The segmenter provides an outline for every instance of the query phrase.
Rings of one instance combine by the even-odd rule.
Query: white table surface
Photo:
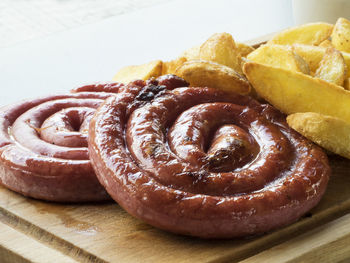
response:
[[[217,0],[213,1],[187,0],[175,0],[170,2],[111,18],[98,22],[13,46],[0,49],[0,106],[14,102],[20,99],[36,97],[41,95],[66,92],[74,87],[88,83],[109,81],[119,68],[126,65],[139,64],[152,60],[161,59],[168,60],[174,58],[187,48],[202,42],[215,32],[230,32],[237,41],[244,41],[286,28],[293,24],[290,0]]]

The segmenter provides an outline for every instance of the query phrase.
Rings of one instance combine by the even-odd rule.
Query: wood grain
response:
[[[56,250],[45,245],[37,240],[33,239],[26,235],[0,222],[0,258],[2,263],[13,262],[36,262],[40,263],[49,262],[53,259],[57,262],[74,263],[78,262]]]
[[[6,225],[8,231],[20,238],[28,237],[24,242],[29,242],[28,251],[19,251],[12,247],[2,248],[0,251],[11,251],[11,253],[26,255],[36,246],[45,246],[46,250],[41,250],[37,255],[54,253],[52,251],[80,262],[171,262],[175,260],[179,262],[237,262],[265,250],[276,257],[279,246],[266,250],[278,244],[283,245],[283,254],[292,250],[299,241],[293,242],[294,238],[299,238],[300,235],[320,238],[325,241],[319,245],[314,245],[304,251],[299,249],[299,255],[307,257],[319,251],[332,248],[323,235],[317,236],[318,228],[323,226],[327,228],[329,222],[344,215],[350,211],[350,192],[347,188],[350,184],[350,177],[348,173],[350,166],[350,161],[341,158],[333,157],[331,160],[333,172],[327,191],[320,204],[307,216],[287,227],[263,236],[245,239],[223,240],[203,240],[171,234],[154,228],[130,216],[115,203],[66,205],[44,202],[26,198],[4,188],[0,188],[0,226]],[[340,248],[347,240],[347,233],[335,237]],[[2,236],[1,245],[9,238]],[[346,221],[334,221],[335,226]],[[303,233],[316,229],[308,235]],[[38,260],[32,262],[43,262]],[[21,247],[26,250],[26,246]]]
[[[327,263],[340,262],[350,258],[350,252],[349,248],[350,240],[350,214],[349,214],[338,219],[314,229],[298,237],[292,239],[241,262],[242,263],[267,262],[274,263],[289,263],[312,262],[318,262]]]

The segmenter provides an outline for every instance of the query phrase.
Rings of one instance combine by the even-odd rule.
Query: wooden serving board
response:
[[[319,205],[306,216],[297,222],[287,227],[262,236],[243,239],[221,240],[204,240],[176,235],[156,229],[129,215],[115,203],[80,205],[63,205],[39,201],[24,197],[2,187],[0,189],[0,262],[237,262],[244,260],[243,262],[340,262],[350,258],[350,248],[346,245],[350,243],[350,174],[350,161],[333,156],[330,160],[333,172],[327,191]]]

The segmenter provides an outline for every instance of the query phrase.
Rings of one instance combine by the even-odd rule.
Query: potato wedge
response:
[[[253,47],[244,43],[238,42],[236,42],[236,44],[238,51],[242,58],[243,57],[247,57],[247,55],[255,50]]]
[[[231,35],[227,33],[218,33],[213,35],[205,42],[201,45],[199,54],[200,60],[204,60],[213,62],[227,66],[231,68],[240,73],[242,73],[241,64],[241,56]]]
[[[324,148],[334,153],[338,154],[342,156],[350,159],[350,124],[338,118],[326,115],[310,112],[305,113],[296,113],[288,116],[287,121],[290,127],[291,127],[307,138],[323,147]]]
[[[184,51],[180,56],[181,57],[183,57],[187,59],[188,60],[197,60],[199,59],[200,45],[196,46],[195,46]]]
[[[274,67],[278,67],[293,71],[302,72],[300,73],[309,74],[310,72],[309,67],[307,63],[297,53],[293,52],[292,47],[288,46],[271,44],[272,45],[264,45],[260,47],[248,55],[247,58],[249,60],[260,63],[273,66]]]
[[[340,51],[339,51],[334,48],[330,47],[331,48],[327,48],[326,52],[323,58],[320,63],[318,68],[315,73],[314,77],[316,77],[322,79],[340,86],[342,86],[344,82],[346,76],[347,68],[343,57]]]
[[[289,28],[275,35],[272,39],[268,41],[268,44],[278,44],[285,45],[297,43],[312,45],[319,45],[323,41],[327,39],[332,33],[333,25],[326,23],[311,23],[305,24],[300,26]]]
[[[183,64],[183,63],[187,61],[188,60],[184,57],[179,57],[175,59],[170,61],[164,62],[163,61],[162,70],[162,75],[170,74],[174,74],[177,68]]]
[[[113,78],[113,81],[125,83],[138,79],[141,79],[146,80],[152,77],[157,77],[161,75],[162,73],[162,66],[163,62],[160,60],[156,60],[145,64],[139,65],[137,65],[127,66],[119,70]]]
[[[336,23],[334,27],[334,29],[331,36],[331,41],[334,47],[339,50],[342,51],[349,52],[350,54],[350,21],[344,18],[339,18]]]
[[[328,39],[327,39],[323,41],[318,45],[321,47],[327,48],[330,47],[335,47],[331,44],[333,43]]]
[[[337,85],[304,74],[253,62],[248,62],[244,64],[243,70],[248,79],[259,95],[284,113],[289,114],[300,112],[315,112],[340,118],[350,123],[350,92]]]
[[[308,64],[311,72],[315,73],[320,63],[326,52],[326,48],[317,46],[306,45],[300,44],[294,44],[292,47],[294,51],[295,52],[303,58]],[[342,52],[341,52],[348,69],[350,69],[350,53]],[[350,77],[350,70],[348,70],[347,73],[347,77]]]
[[[292,47],[293,51],[303,58],[308,64],[311,72],[315,72],[319,66],[319,64],[325,54],[326,50],[327,49],[322,47],[309,45],[299,44],[293,44]]]
[[[230,92],[235,92],[241,94],[248,94],[250,91],[250,86],[247,80],[242,76],[232,69],[226,66],[212,62],[206,61],[196,60],[186,62],[176,70],[175,74],[183,78],[190,83],[190,86],[205,87],[211,87]]]

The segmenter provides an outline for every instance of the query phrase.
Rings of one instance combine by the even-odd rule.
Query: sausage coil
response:
[[[97,201],[105,200],[110,198],[98,181],[89,160],[87,141],[89,122],[96,109],[104,100],[120,90],[124,86],[114,82],[113,84],[104,84],[84,86],[75,90],[70,94],[50,96],[32,100],[28,100],[12,105],[6,106],[0,109],[0,182],[5,186],[24,195],[39,199],[62,202],[74,202]]]
[[[318,203],[326,188],[330,172],[327,158],[323,151],[288,127],[282,114],[268,104],[261,104],[248,97],[232,94],[208,88],[179,87],[179,82],[167,89],[157,83],[153,83],[153,90],[160,89],[149,96],[140,96],[140,89],[135,87],[108,99],[99,108],[90,123],[89,136],[90,157],[94,168],[99,179],[113,199],[132,215],[143,220],[156,227],[176,233],[207,238],[227,238],[258,234],[281,227],[295,221]],[[167,83],[171,83],[170,76]]]

